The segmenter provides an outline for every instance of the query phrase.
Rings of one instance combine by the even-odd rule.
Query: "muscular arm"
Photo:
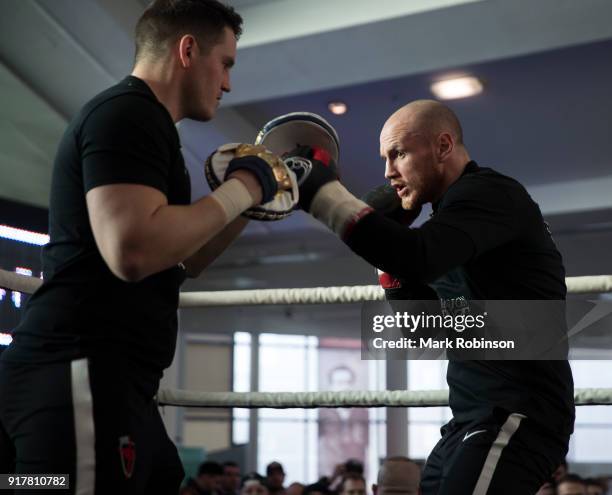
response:
[[[503,188],[481,183],[479,179],[467,178],[449,190],[437,214],[419,228],[408,229],[375,212],[367,215],[357,223],[345,241],[354,252],[381,270],[403,279],[418,282],[430,282],[452,269],[465,264],[476,256],[493,249],[515,238],[517,230],[514,206]]]
[[[105,261],[114,274],[125,281],[137,281],[155,273],[174,266],[193,255],[199,248],[207,243],[223,230],[227,221],[219,202],[210,197],[205,197],[190,205],[168,205],[166,197],[163,193],[152,187],[136,184],[113,184],[96,187],[88,191],[86,197],[90,221],[96,242]]]
[[[430,282],[451,269],[468,261],[474,253],[474,246],[470,238],[460,231],[443,225],[424,225],[419,228],[406,228],[376,213],[366,216],[356,225],[346,243],[354,252],[376,267],[399,278],[417,282]]]
[[[226,181],[214,194],[216,198],[208,196],[188,205],[188,189],[180,193],[180,186],[175,184],[173,194],[169,184],[183,173],[182,161],[179,157],[178,136],[164,108],[146,98],[127,95],[108,102],[94,109],[76,134],[76,144],[82,158],[82,176],[89,218],[95,240],[103,258],[112,272],[124,281],[137,281],[185,261],[216,237],[237,214],[261,200],[261,189],[255,175],[239,169],[232,176],[239,180]],[[214,242],[205,259],[200,258],[201,266],[213,260],[230,240],[222,237]],[[221,205],[229,202],[232,215]],[[168,196],[174,194],[173,204],[169,204]]]

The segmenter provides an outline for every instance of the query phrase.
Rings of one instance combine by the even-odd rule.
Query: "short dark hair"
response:
[[[203,475],[223,475],[223,470],[222,466],[218,463],[214,461],[207,461],[202,463],[199,467],[198,472],[198,476]]]
[[[281,463],[277,461],[272,461],[274,462],[269,463],[266,468],[266,473],[269,477],[272,473],[276,472],[280,472],[285,475],[284,469]]]
[[[208,52],[220,39],[225,27],[231,28],[237,39],[241,35],[243,18],[232,8],[216,0],[154,0],[140,17],[135,28],[136,62],[148,55],[154,58],[158,58],[166,52],[168,45],[179,39],[184,34],[194,34],[203,52]]]
[[[239,467],[239,466],[236,462],[232,461],[226,461],[221,465],[224,467]]]
[[[303,495],[308,495],[312,493],[319,493],[322,495],[331,495],[332,493],[329,487],[329,484],[323,481],[324,480],[320,480],[315,483],[308,485],[304,487]]]
[[[351,458],[344,463],[345,471],[347,474],[354,474],[363,475],[364,471],[364,466],[361,461],[357,459]]]

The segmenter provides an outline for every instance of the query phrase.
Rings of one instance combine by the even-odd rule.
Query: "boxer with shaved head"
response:
[[[300,180],[300,207],[328,226],[357,254],[379,269],[388,300],[439,300],[444,304],[477,300],[527,300],[562,301],[566,298],[565,272],[561,258],[539,208],[519,181],[477,164],[468,153],[459,119],[450,108],[434,100],[418,100],[401,107],[386,120],[380,135],[380,151],[387,183],[358,200],[339,182],[334,160],[321,159],[316,149],[300,147],[287,154],[309,162],[313,172]],[[565,457],[574,422],[573,381],[569,365],[564,355],[553,360],[508,360],[457,359],[450,355],[447,375],[453,419],[442,428],[442,438],[431,453],[424,468],[420,487],[422,495],[507,494],[535,494]],[[432,216],[419,227],[409,227],[425,204],[432,204]],[[565,333],[565,322],[559,322],[558,332]],[[343,169],[350,174],[350,164],[343,163]]]

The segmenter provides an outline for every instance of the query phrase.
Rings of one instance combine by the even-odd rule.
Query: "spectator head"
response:
[[[600,480],[592,478],[589,478],[584,480],[587,495],[605,495],[604,487]]]
[[[223,473],[223,468],[219,463],[212,461],[208,461],[203,463],[199,466],[197,478],[197,483],[203,491],[219,491],[221,487],[221,480]]]
[[[242,479],[240,495],[269,495],[269,491],[267,486],[264,477],[255,472],[251,472],[244,476]]]
[[[328,379],[329,389],[332,391],[343,391],[352,389],[356,381],[356,374],[352,369],[345,365],[340,365],[331,369],[328,374]]]
[[[378,472],[377,479],[377,483],[372,486],[373,495],[418,495],[420,479],[420,470],[419,466],[408,458],[399,456],[389,458],[384,460]]]
[[[556,484],[557,483],[558,483],[560,479],[566,475],[567,475],[568,471],[568,465],[566,461],[564,460],[557,468],[554,472],[553,471],[552,477]]]
[[[305,486],[301,483],[297,482],[293,482],[288,486],[286,491],[286,495],[304,495]]]
[[[358,474],[347,474],[343,479],[338,489],[339,495],[366,495],[366,485],[365,480],[363,476]]]
[[[557,495],[587,495],[586,486],[583,479],[579,476],[575,474],[567,474],[559,480],[557,484]]]
[[[329,484],[324,479],[312,484],[308,485],[304,487],[303,495],[331,495],[331,492],[329,488]]]
[[[221,482],[222,490],[226,493],[233,493],[237,492],[240,488],[241,482],[240,469],[237,463],[231,461],[227,461],[222,464],[223,470],[223,474]]]
[[[362,462],[357,459],[348,459],[344,465],[344,474],[347,475],[354,474],[358,475],[363,476],[364,470],[364,466]]]
[[[285,478],[285,473],[282,464],[276,461],[274,461],[266,466],[267,485],[271,491],[279,491],[283,489],[283,485]]]
[[[554,484],[550,482],[545,482],[540,488],[536,494],[537,495],[556,495],[556,492]]]

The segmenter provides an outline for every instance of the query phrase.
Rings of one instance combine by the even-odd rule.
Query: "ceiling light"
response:
[[[477,77],[466,76],[462,77],[438,81],[432,84],[430,88],[433,94],[438,98],[443,100],[463,98],[473,96],[482,92],[483,86],[481,82]]]
[[[341,115],[347,112],[347,105],[343,102],[338,101],[334,102],[330,102],[328,105],[328,109],[331,111],[330,112],[336,115]]]

